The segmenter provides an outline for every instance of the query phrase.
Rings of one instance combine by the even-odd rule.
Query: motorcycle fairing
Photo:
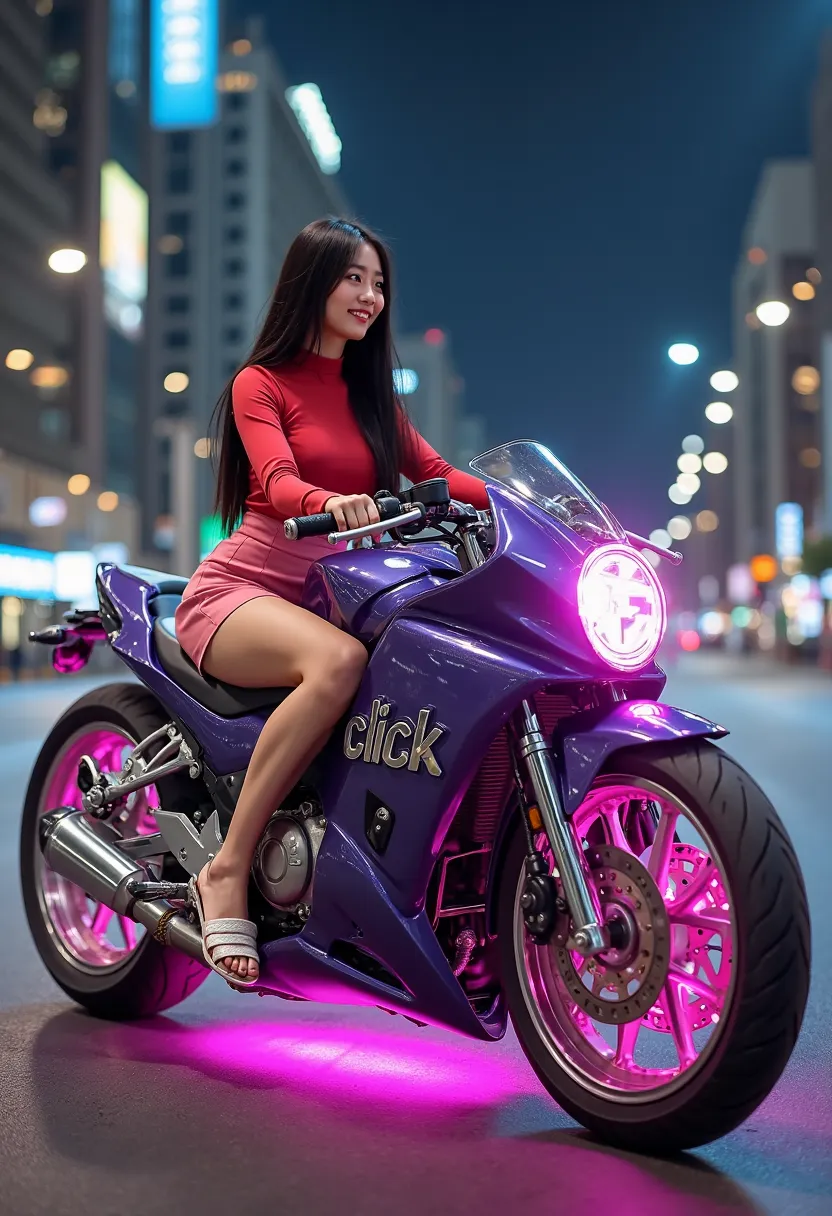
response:
[[[633,746],[660,745],[691,737],[721,738],[729,734],[726,729],[698,715],[653,700],[627,700],[608,707],[583,711],[568,718],[555,730],[553,741],[553,753],[560,778],[561,792],[565,812],[570,816],[580,806],[596,776],[615,752]]]

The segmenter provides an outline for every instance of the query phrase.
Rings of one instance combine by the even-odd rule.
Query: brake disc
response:
[[[565,916],[560,919],[552,942],[559,972],[577,1009],[591,1018],[606,1024],[625,1024],[646,1016],[653,1006],[666,981],[671,957],[671,935],[664,900],[654,880],[642,862],[628,851],[609,845],[588,848],[585,855],[605,920],[622,922],[623,946],[586,960],[569,947],[569,921]]]

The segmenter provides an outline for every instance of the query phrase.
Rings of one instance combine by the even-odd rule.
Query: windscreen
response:
[[[551,516],[586,538],[601,540],[624,539],[625,533],[616,519],[591,493],[546,447],[538,443],[523,440],[511,442],[487,451],[470,462],[470,467],[487,480],[500,483],[533,502]]]

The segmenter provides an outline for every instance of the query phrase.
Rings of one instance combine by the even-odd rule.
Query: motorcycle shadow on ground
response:
[[[270,1014],[260,1002],[247,1022],[207,1020],[195,1013],[128,1024],[102,1023],[75,1009],[49,1016],[31,1042],[32,1093],[50,1157],[64,1160],[67,1174],[116,1170],[122,1192],[121,1216],[143,1211],[135,1184],[145,1177],[169,1207],[181,1198],[191,1211],[258,1210],[240,1202],[276,1202],[282,1212],[416,1213],[438,1204],[445,1211],[552,1213],[595,1202],[644,1216],[683,1216],[712,1212],[763,1213],[739,1183],[690,1153],[665,1161],[609,1149],[579,1129],[543,1093],[525,1062],[488,1047],[427,1030],[392,1027],[381,1013],[379,1028],[348,1018],[341,1024],[286,1007]]]

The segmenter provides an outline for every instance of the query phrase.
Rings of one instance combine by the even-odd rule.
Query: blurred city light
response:
[[[701,486],[700,478],[696,474],[690,473],[680,473],[677,479],[677,484],[682,491],[692,496],[698,492]]]
[[[767,260],[768,256],[765,250],[758,246],[750,248],[747,252],[747,260],[753,265],[763,265]]]
[[[822,276],[820,270],[815,267],[809,267],[806,272],[806,279],[810,281],[812,284],[817,285],[822,281]]]
[[[674,505],[687,505],[692,498],[692,494],[683,489],[678,483],[675,483],[668,488],[668,497]]]
[[[184,246],[184,242],[181,236],[174,234],[166,234],[159,238],[158,247],[159,251],[164,255],[168,256],[177,254],[181,252]]]
[[[820,450],[815,447],[807,447],[801,450],[799,458],[802,465],[806,468],[814,469],[819,468],[822,462],[822,458]]]
[[[698,455],[704,451],[705,445],[704,441],[700,436],[691,434],[685,437],[682,442],[682,448],[683,452]]]
[[[703,458],[703,467],[708,473],[716,475],[720,474],[726,470],[728,466],[728,462],[727,458],[723,453],[715,451],[707,453]]]
[[[85,265],[87,261],[87,256],[83,251],[72,248],[61,248],[51,253],[48,259],[48,266],[53,272],[63,274],[71,274],[79,272]]]
[[[701,470],[702,464],[701,457],[693,453],[683,453],[677,460],[677,466],[680,472],[696,474]]]
[[[778,327],[785,323],[791,313],[788,305],[782,301],[772,300],[759,304],[755,311],[757,317],[762,324],[768,327]]]
[[[761,327],[761,323],[755,312],[752,311],[745,314],[745,320],[746,324],[751,330],[756,330]]]
[[[426,344],[436,346],[443,346],[445,339],[445,334],[440,328],[432,327],[427,330],[424,335],[424,340]]]
[[[33,369],[30,374],[31,383],[39,388],[53,389],[61,387],[67,383],[69,376],[68,370],[60,366],[44,365]]]
[[[672,539],[679,541],[685,539],[690,536],[692,529],[692,525],[690,519],[686,516],[679,515],[672,518],[667,525],[667,531]]]
[[[252,49],[252,44],[250,40],[246,38],[241,38],[232,42],[229,49],[234,56],[241,57],[251,53]]]
[[[209,438],[205,437],[201,437],[195,441],[193,450],[196,457],[200,459],[206,459],[210,457],[211,453],[211,442]]]
[[[409,395],[415,392],[419,386],[419,376],[415,370],[408,368],[394,368],[393,375],[394,390],[401,395]]]
[[[33,500],[29,506],[28,513],[30,523],[36,527],[49,527],[58,526],[64,522],[67,516],[67,502],[59,496],[42,496]]]
[[[761,554],[753,557],[749,564],[750,573],[755,582],[759,584],[765,584],[770,582],[776,577],[778,570],[778,564],[776,560],[772,555],[766,554]]]
[[[711,532],[717,529],[719,522],[717,514],[711,510],[707,509],[699,512],[695,518],[695,525],[698,531],[703,532]]]
[[[27,370],[32,364],[34,360],[34,356],[32,352],[23,348],[14,348],[7,353],[5,360],[5,366],[12,370],[20,371]]]
[[[252,72],[236,70],[223,73],[217,78],[217,88],[219,92],[228,93],[251,92],[256,88],[258,80],[256,74]]]
[[[167,374],[164,379],[164,387],[167,392],[174,394],[180,393],[186,390],[189,385],[189,377],[186,372],[175,371]]]
[[[807,301],[812,300],[815,296],[815,289],[811,282],[805,281],[799,281],[794,284],[792,288],[792,293],[795,298],[800,301]]]
[[[101,511],[106,513],[114,511],[119,506],[119,497],[117,493],[113,491],[103,491],[98,495],[97,502],[97,506]]]
[[[102,164],[100,176],[101,201],[100,256],[104,294],[104,309],[107,319],[128,339],[135,342],[141,336],[143,310],[148,288],[148,267],[147,250],[149,207],[148,193],[115,161],[111,160]]]
[[[722,370],[714,373],[710,378],[710,386],[717,392],[724,393],[734,391],[738,386],[739,382],[739,378],[733,371],[727,370]]]
[[[649,535],[649,540],[654,544],[667,549],[671,544],[672,538],[669,532],[665,529],[660,528],[652,531]]]
[[[178,129],[211,125],[217,117],[217,77],[220,14],[218,0],[177,0],[176,4],[165,0],[152,0],[150,7],[150,120],[155,127],[163,129]]]
[[[808,396],[816,392],[820,385],[820,375],[817,369],[810,365],[801,365],[793,372],[791,383],[794,390],[801,395]]]
[[[698,632],[695,630],[684,630],[679,633],[678,639],[679,645],[682,650],[689,653],[695,652],[700,648],[701,642]]]
[[[699,351],[697,347],[690,343],[674,343],[669,348],[667,353],[671,361],[679,365],[690,365],[696,362],[699,357]]]
[[[706,407],[705,414],[707,419],[712,423],[718,425],[722,425],[730,422],[733,416],[733,408],[729,403],[720,401],[710,402]]]
[[[322,171],[327,174],[336,174],[340,168],[342,144],[336,132],[318,86],[312,83],[302,84],[286,90],[286,98],[297,117],[301,127],[308,140]]]
[[[80,496],[87,492],[91,483],[89,475],[81,473],[70,476],[67,482],[67,489],[70,494],[74,496]]]

